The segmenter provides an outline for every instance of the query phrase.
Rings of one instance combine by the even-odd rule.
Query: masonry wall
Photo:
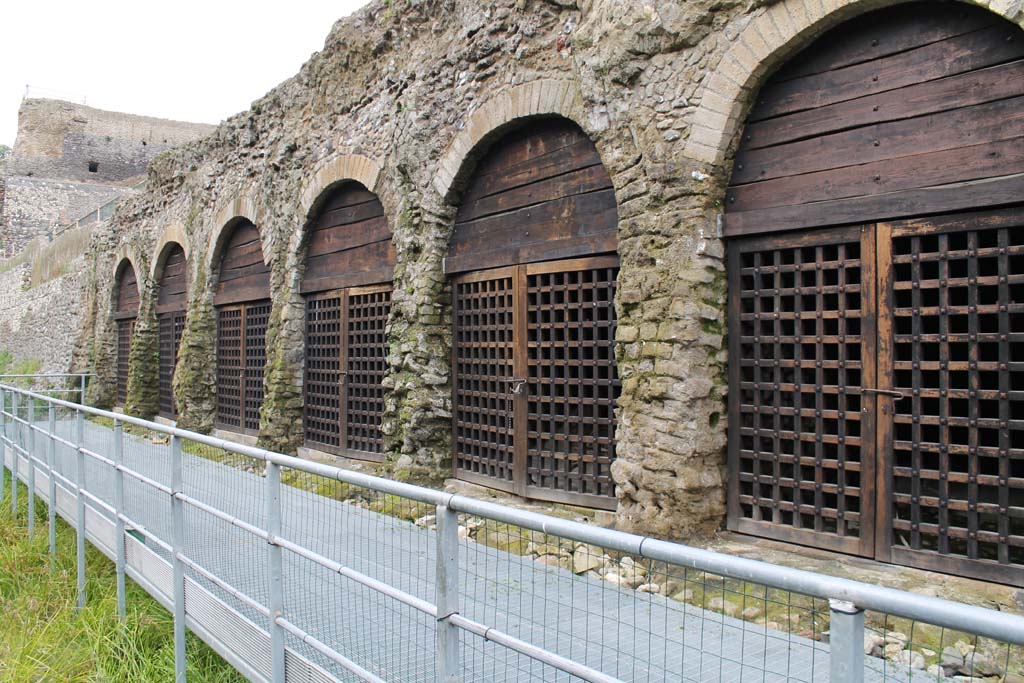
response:
[[[38,363],[39,373],[64,373],[71,369],[76,340],[86,321],[86,315],[83,307],[84,293],[83,287],[86,282],[85,261],[81,257],[68,264],[67,272],[61,276],[35,287],[29,287],[31,266],[26,264],[0,273],[0,350],[11,353],[15,363]]]
[[[212,135],[154,160],[145,192],[124,202],[112,220],[107,242],[94,247],[97,313],[88,333],[98,375],[96,399],[111,400],[114,325],[110,316],[115,267],[122,258],[132,259],[142,294],[129,386],[129,409],[147,415],[156,411],[153,262],[168,241],[182,242],[188,256],[190,302],[175,386],[184,426],[209,431],[214,411],[213,272],[221,230],[240,215],[258,225],[272,273],[273,301],[261,442],[293,453],[302,439],[303,301],[296,291],[302,272],[302,237],[317,198],[337,182],[354,178],[379,195],[391,227],[397,256],[389,337],[385,444],[394,476],[436,480],[450,473],[450,293],[442,266],[460,195],[480,155],[504,130],[536,116],[562,116],[577,122],[594,141],[613,182],[619,207],[618,366],[623,388],[618,407],[617,520],[619,527],[679,539],[710,533],[723,521],[726,377],[724,244],[718,239],[721,205],[739,130],[753,94],[766,73],[822,32],[881,3],[816,0],[626,3],[615,0],[502,0],[485,4],[469,0],[380,1],[334,26],[324,47],[295,76],[216,129]],[[1021,23],[1020,1],[996,0],[991,9]]]
[[[75,219],[107,201],[129,194],[155,156],[174,147],[210,133],[212,126],[106,111],[68,102],[44,99],[25,99],[19,109],[18,132],[14,147],[3,172],[7,191],[0,216],[0,244],[6,252],[14,253],[35,236],[54,232],[58,226]]]

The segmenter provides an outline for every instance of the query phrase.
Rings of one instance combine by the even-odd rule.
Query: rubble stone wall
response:
[[[202,139],[160,156],[150,165],[148,189],[122,203],[95,257],[97,315],[89,332],[96,366],[98,396],[112,393],[113,331],[110,302],[117,258],[132,253],[143,299],[133,361],[152,356],[152,263],[170,226],[180,226],[191,246],[188,318],[176,381],[183,426],[209,430],[214,407],[214,324],[212,298],[219,241],[225,226],[243,216],[259,227],[272,276],[273,301],[261,442],[294,453],[301,440],[302,299],[296,291],[301,278],[303,234],[318,197],[337,182],[355,178],[379,195],[392,229],[397,257],[389,340],[385,433],[389,462],[396,476],[435,479],[450,473],[450,291],[442,267],[461,191],[473,173],[474,161],[504,132],[535,116],[563,116],[578,123],[594,142],[612,179],[619,206],[618,365],[623,387],[618,409],[617,526],[675,539],[707,535],[723,522],[726,421],[724,243],[718,238],[721,206],[737,138],[753,94],[769,72],[817,36],[855,14],[881,6],[877,0],[686,1],[554,0],[394,0],[377,2],[335,25],[322,49],[295,76]],[[141,387],[152,386],[153,363],[135,362],[128,404],[142,406],[152,403]],[[1020,0],[993,0],[991,9],[1021,24]]]

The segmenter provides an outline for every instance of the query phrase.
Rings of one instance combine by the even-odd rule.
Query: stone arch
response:
[[[265,229],[262,219],[262,212],[257,207],[255,199],[250,195],[238,195],[220,209],[209,222],[217,237],[209,242],[204,263],[210,276],[210,285],[216,284],[218,261],[233,230],[240,222],[247,221],[255,225],[259,232],[264,263],[271,267],[273,260],[273,234]]]
[[[150,264],[150,281],[155,281],[171,248],[176,245],[181,247],[187,260],[191,257],[191,247],[187,236],[181,223],[175,222],[165,227],[156,241]]]
[[[130,264],[136,275],[140,292],[143,291],[143,282],[142,278],[149,272],[148,269],[139,269],[145,263],[140,254],[134,247],[127,245],[121,245],[118,249],[113,260],[114,267],[111,275],[115,284],[120,276],[125,263]]]
[[[566,118],[582,126],[586,116],[582,95],[576,82],[567,80],[541,79],[506,89],[488,100],[474,111],[441,158],[433,183],[436,190],[445,201],[452,201],[454,193],[467,179],[480,155],[489,147],[488,143],[504,135],[512,125],[531,118],[554,115]]]
[[[379,187],[382,169],[378,162],[368,157],[356,154],[346,154],[331,158],[321,163],[312,174],[304,181],[300,191],[299,215],[301,219],[301,227],[292,233],[288,247],[288,258],[293,266],[301,263],[303,258],[303,247],[308,230],[310,221],[315,217],[321,205],[338,186],[353,180],[380,197]]]
[[[770,72],[782,64],[822,33],[859,14],[897,3],[874,0],[784,0],[762,10],[748,20],[714,69],[706,77],[699,91],[700,104],[691,119],[691,127],[684,152],[688,158],[718,166],[725,161],[743,127],[747,111],[760,84]],[[981,6],[1019,25],[1024,24],[1024,13],[1019,0],[982,0],[970,3]]]

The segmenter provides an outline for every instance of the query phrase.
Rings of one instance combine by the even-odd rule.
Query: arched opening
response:
[[[162,263],[159,270],[156,312],[158,324],[158,372],[159,414],[169,419],[175,419],[178,413],[173,392],[173,380],[180,343],[185,324],[187,301],[187,266],[185,253],[181,245],[172,242],[165,249]]]
[[[301,290],[306,302],[304,393],[304,440],[306,447],[354,458],[381,461],[384,443],[380,429],[384,406],[383,382],[387,352],[385,328],[389,316],[395,255],[390,230],[379,198],[360,184],[350,180],[329,191],[309,228]]]
[[[1024,40],[1021,29],[978,7],[954,3],[913,3],[870,12],[829,32],[765,82],[746,123],[726,198],[730,303],[729,527],[734,530],[916,566],[1024,585],[1024,424],[1016,421],[1024,411],[1024,371],[1015,362],[1024,355]]]
[[[114,316],[117,328],[116,391],[117,404],[124,406],[127,396],[127,388],[130,364],[130,350],[139,307],[139,292],[136,273],[129,259],[123,259],[117,270],[115,307]]]
[[[610,467],[615,455],[615,404],[619,391],[614,352],[616,318],[613,304],[617,273],[617,208],[611,181],[593,143],[577,125],[565,119],[538,120],[504,136],[482,157],[463,196],[445,264],[453,288],[453,333],[454,473],[457,478],[535,498],[609,509],[616,507]]]
[[[223,429],[256,435],[259,429],[260,413],[264,395],[263,379],[266,360],[266,334],[271,311],[270,290],[270,269],[264,260],[258,227],[243,219],[228,228],[231,232],[224,245],[218,268],[218,278],[214,299],[217,320],[216,379],[216,425]]]

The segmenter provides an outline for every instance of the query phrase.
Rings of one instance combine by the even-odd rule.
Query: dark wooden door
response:
[[[155,309],[158,320],[158,367],[159,371],[158,386],[159,410],[160,415],[172,419],[177,416],[177,408],[173,393],[173,378],[176,365],[178,352],[185,322],[185,311],[187,303],[187,264],[183,248],[175,243],[165,254],[158,281],[157,298]]]
[[[729,527],[734,530],[931,569],[1024,586],[1024,208],[1005,209],[740,240],[730,244],[730,363]]]
[[[609,509],[616,506],[610,468],[615,456],[615,403],[620,392],[614,357],[615,316],[614,307],[618,213],[613,185],[594,144],[576,124],[561,118],[534,122],[500,139],[482,158],[463,196],[444,266],[452,277],[454,308],[453,391],[454,409],[454,469],[456,477],[527,497]]]
[[[234,226],[225,244],[220,262],[214,301],[217,312],[217,407],[216,424],[222,428],[252,434],[258,434],[260,421],[259,415],[264,393],[263,381],[266,358],[266,335],[272,307],[269,297],[270,268],[264,261],[260,236],[257,227],[246,220]]]
[[[322,202],[316,217],[311,222],[300,290],[306,297],[304,442],[310,448],[364,460],[383,461],[383,436],[381,432],[385,391],[383,386],[387,353],[386,325],[389,317],[395,254],[389,226],[379,197],[358,183],[350,181],[333,188]]]
[[[875,446],[873,420],[875,397],[869,390],[875,388],[874,228],[860,226],[742,240],[730,243],[729,262],[730,291],[729,506],[728,524],[731,529],[849,553],[871,555],[874,551],[873,527]]]
[[[217,308],[217,412],[216,421],[219,427],[251,434],[257,434],[260,426],[260,411],[264,396],[263,379],[266,360],[266,334],[272,303],[268,300]]]
[[[883,404],[877,443],[885,456],[879,510],[878,557],[896,562],[1024,586],[1024,208],[1002,210],[879,224],[878,233],[881,282],[879,387],[896,395]]]
[[[117,330],[116,381],[116,401],[123,407],[127,397],[127,387],[130,368],[130,351],[140,300],[136,274],[131,263],[126,258],[119,266],[117,278],[117,292],[114,315]]]
[[[310,447],[341,455],[375,461],[383,461],[383,437],[381,430],[384,407],[384,387],[387,347],[385,330],[390,311],[391,285],[381,285],[324,292],[308,296],[306,302],[305,429],[305,442]]]
[[[123,407],[127,397],[127,387],[129,374],[131,345],[136,318],[131,317],[117,320],[117,351],[116,374],[116,394],[117,402]]]
[[[173,392],[173,381],[177,358],[185,322],[185,315],[184,311],[163,313],[158,316],[159,337],[158,360],[159,378],[159,409],[160,415],[172,419],[176,417],[178,412]]]
[[[455,472],[459,478],[533,498],[611,509],[616,505],[610,468],[615,456],[615,405],[620,389],[614,357],[615,314],[613,305],[619,258],[607,256],[501,268],[462,275],[453,280],[455,331],[453,354]]]

